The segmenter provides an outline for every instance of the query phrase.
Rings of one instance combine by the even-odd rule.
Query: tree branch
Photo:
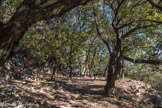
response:
[[[121,0],[121,2],[117,1],[118,3],[116,10],[111,3],[110,6],[114,12],[115,13],[112,23],[113,26],[115,26],[114,23],[117,18],[118,14],[120,10],[121,5],[123,4],[125,0]],[[118,20],[116,25],[116,27],[118,23],[119,25],[120,20]]]
[[[145,60],[139,59],[135,60],[131,58],[127,57],[123,55],[122,57],[126,60],[131,62],[134,63],[142,63],[149,64],[158,65],[162,65],[162,60]]]
[[[162,0],[160,0],[158,4],[159,4],[159,5],[155,4],[152,0],[147,0],[151,5],[161,11],[162,11],[162,7],[158,6],[160,5],[161,1]]]
[[[162,21],[158,20],[160,21],[156,20],[144,19],[139,21],[146,21],[154,23],[162,24]]]
[[[119,29],[117,30],[123,29],[123,28],[128,26],[132,24],[134,22],[132,21],[126,24],[123,24],[116,28]]]
[[[124,39],[129,36],[129,35],[137,30],[143,29],[147,29],[145,28],[156,26],[153,24],[149,25],[142,26],[138,25],[134,28],[130,30],[126,33],[123,35],[122,34],[122,39]]]
[[[105,40],[103,38],[98,27],[99,26],[98,23],[96,10],[94,4],[94,0],[92,0],[93,9],[95,18],[96,29],[97,33],[101,39],[108,49],[108,50],[111,55],[111,50],[108,42]]]

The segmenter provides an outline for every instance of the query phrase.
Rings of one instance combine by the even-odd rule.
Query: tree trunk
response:
[[[72,56],[73,50],[73,43],[71,43],[69,55],[69,66],[70,72],[69,77],[72,78],[72,58],[73,54]]]
[[[118,78],[119,74],[120,76],[121,67],[122,53],[123,55],[122,46],[122,40],[123,39],[119,38],[119,34],[117,33],[116,32],[117,37],[116,35],[117,40],[116,45],[114,48],[114,50],[110,56],[109,66],[107,78],[107,83],[105,87],[105,91],[106,95],[109,95],[110,88],[111,89],[115,87],[115,82]]]
[[[125,79],[124,74],[124,70],[122,68],[121,78],[124,80]]]
[[[55,75],[57,68],[57,66],[56,63],[53,69],[53,72],[51,76],[51,80],[55,80]]]
[[[107,83],[105,87],[105,91],[106,95],[108,95],[110,90],[111,89],[115,87],[115,82],[118,78],[119,73],[120,75],[121,67],[121,58],[120,57],[118,58],[114,56],[115,57],[111,56],[112,59],[111,59],[109,63],[110,63],[109,66],[107,79]],[[115,62],[112,62],[113,61]]]
[[[115,79],[111,77],[113,77],[114,69],[115,55],[110,55],[109,68],[108,67],[107,81],[105,88],[105,92],[107,96],[108,92],[110,89],[115,87],[115,80],[112,79]]]
[[[84,75],[85,78],[88,72],[88,64],[86,62],[85,66]]]
[[[122,66],[121,73],[121,77],[124,81],[124,60],[122,60],[122,64],[121,68]]]
[[[107,76],[106,75],[106,72],[109,70],[107,70],[109,66],[108,63],[106,67],[105,66],[103,77]]]
[[[70,72],[69,76],[71,79],[72,75],[72,67],[71,62],[69,66]]]

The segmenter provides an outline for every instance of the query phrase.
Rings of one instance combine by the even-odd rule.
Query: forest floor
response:
[[[0,106],[6,107],[7,108],[11,106],[15,108],[23,108],[27,107],[36,108],[78,108],[131,108],[153,108],[152,100],[153,98],[152,92],[150,88],[150,86],[146,85],[141,82],[130,80],[118,80],[116,84],[116,89],[114,89],[110,92],[110,96],[108,97],[104,95],[104,86],[106,83],[105,78],[99,78],[95,80],[91,78],[87,77],[88,78],[80,77],[73,77],[70,81],[68,78],[64,77],[59,77],[54,81],[38,80],[40,81],[28,79],[22,81],[20,80],[12,80],[9,84],[1,85],[0,86],[0,98],[1,96]]]

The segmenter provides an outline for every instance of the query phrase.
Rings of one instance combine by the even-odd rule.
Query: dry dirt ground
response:
[[[151,102],[153,98],[152,93],[150,86],[148,86],[140,82],[135,81],[131,80],[118,80],[116,84],[117,88],[110,91],[111,96],[107,97],[105,96],[103,90],[104,92],[104,88],[105,82],[106,84],[105,78],[101,78],[94,80],[90,78],[79,77],[75,77],[70,80],[64,77],[60,77],[54,81],[49,81],[43,80],[37,81],[29,79],[23,80],[24,81],[17,80],[13,80],[9,83],[11,84],[0,85],[0,106],[2,106],[5,108],[9,108],[9,106],[16,108],[71,108],[153,108],[153,104]]]

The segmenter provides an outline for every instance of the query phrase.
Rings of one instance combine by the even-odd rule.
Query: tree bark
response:
[[[111,55],[110,58],[108,72],[107,78],[107,82],[105,88],[105,94],[108,95],[109,95],[110,88],[111,89],[115,87],[115,82],[118,78],[118,75],[120,75],[121,69],[122,68],[121,65],[121,57],[118,57],[114,55]]]
[[[115,87],[115,80],[112,80],[113,75],[114,71],[114,67],[115,63],[114,64],[115,60],[115,57],[116,59],[115,55],[110,55],[109,65],[107,77],[107,82],[105,86],[105,94],[108,94],[108,92],[110,89]]]

